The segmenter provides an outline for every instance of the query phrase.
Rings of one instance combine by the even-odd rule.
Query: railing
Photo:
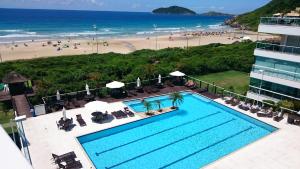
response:
[[[263,70],[263,75],[274,77],[282,79],[284,79],[299,82],[300,82],[300,73],[286,71],[272,68],[257,65],[253,65],[252,70],[252,72],[262,74],[261,70],[262,72]]]
[[[281,100],[296,100],[300,101],[300,98],[298,98],[291,96],[280,93],[275,92],[270,90],[265,89],[250,85],[249,86],[249,91],[251,91],[251,92],[263,95],[267,96]]]
[[[271,51],[285,53],[293,54],[298,55],[300,55],[300,47],[290,46],[288,46],[276,44],[269,43],[257,42],[256,47],[257,49],[261,49]]]
[[[260,24],[271,25],[276,25],[293,26],[300,26],[300,18],[292,17],[291,18],[287,17],[261,17],[260,22]]]

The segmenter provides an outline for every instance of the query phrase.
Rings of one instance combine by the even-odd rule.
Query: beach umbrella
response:
[[[250,40],[252,39],[248,36],[245,36],[241,39],[244,40]]]
[[[161,75],[159,73],[158,80],[158,84],[161,84]]]
[[[84,107],[91,112],[105,112],[110,110],[110,106],[107,102],[99,101],[92,101],[94,102],[90,102],[86,104],[85,105]]]
[[[66,117],[66,109],[63,107],[62,111],[63,115],[63,120],[64,120],[68,119]]]
[[[57,90],[56,97],[57,100],[59,101],[61,99],[60,95],[59,90]]]
[[[169,74],[172,76],[179,77],[181,77],[185,76],[185,74],[179,71],[176,71]]]
[[[124,83],[116,81],[114,81],[105,85],[107,86],[105,87],[112,89],[116,89],[124,87],[126,85]]]
[[[139,77],[137,79],[137,87],[139,88],[141,85],[141,81]]]
[[[87,83],[85,87],[86,89],[87,95],[91,95],[90,90],[88,85]]]

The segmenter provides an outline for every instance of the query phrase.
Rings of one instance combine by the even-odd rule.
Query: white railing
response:
[[[275,52],[286,53],[298,55],[300,55],[300,47],[294,46],[289,46],[276,44],[272,43],[258,42],[256,44],[256,48],[259,49],[271,51]]]
[[[293,26],[300,26],[300,18],[296,17],[261,17],[260,22],[260,24],[272,25],[276,25]]]

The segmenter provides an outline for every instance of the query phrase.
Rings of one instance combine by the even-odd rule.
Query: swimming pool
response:
[[[96,168],[100,169],[104,168],[111,169],[161,169],[165,168],[184,169],[189,168],[193,169],[200,168],[228,154],[273,132],[276,128],[242,114],[222,105],[195,94],[184,92],[184,101],[178,110],[126,124],[94,133],[78,137],[80,143]],[[123,102],[133,110],[140,112],[144,110],[141,102],[137,100]],[[167,96],[159,96],[146,99],[148,101],[161,100],[163,107],[169,107],[171,103]]]

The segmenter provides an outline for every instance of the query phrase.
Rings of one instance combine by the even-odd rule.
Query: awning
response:
[[[176,71],[169,74],[172,76],[180,77],[185,76],[185,74],[179,71]]]
[[[124,83],[116,81],[113,81],[113,82],[106,84],[106,87],[111,89],[115,89],[124,87],[126,85]]]

